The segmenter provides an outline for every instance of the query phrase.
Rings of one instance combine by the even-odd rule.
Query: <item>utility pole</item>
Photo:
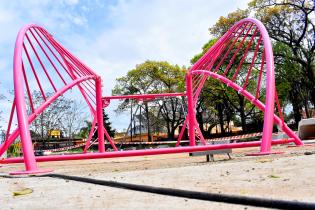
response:
[[[148,107],[148,103],[146,100],[145,105],[146,114],[147,122],[147,128],[148,142],[152,142],[150,128],[149,112]]]
[[[132,124],[133,116],[132,117],[133,113],[133,106],[131,98],[130,101],[131,106],[130,119],[130,135],[131,133],[130,138],[131,143],[133,139],[132,140],[133,136],[133,128]]]
[[[142,133],[141,129],[142,125],[142,118],[141,120],[142,116],[142,104],[140,104],[140,115],[139,120],[140,128],[139,126],[140,140],[141,143],[142,139],[142,135],[141,137]]]

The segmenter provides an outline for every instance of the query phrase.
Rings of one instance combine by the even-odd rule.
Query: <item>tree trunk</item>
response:
[[[147,129],[148,141],[151,142],[152,142],[151,134],[150,129],[150,124],[149,115],[148,104],[146,101],[145,106],[145,108],[147,120]]]
[[[220,102],[217,106],[218,113],[220,126],[221,130],[221,134],[224,135],[225,135],[224,122],[223,108],[223,104],[221,103]]]
[[[201,132],[204,136],[205,132],[203,125],[204,123],[203,119],[202,112],[197,111],[196,115],[197,121],[199,125],[199,127],[201,131]]]
[[[289,93],[290,98],[293,108],[294,117],[295,121],[295,126],[297,129],[299,121],[301,120],[300,107],[298,101],[300,100],[295,96],[297,96],[296,94],[291,92],[290,95]]]
[[[307,98],[304,98],[303,103],[305,111],[306,117],[309,118],[310,118],[310,116],[308,108],[308,102]]]
[[[167,122],[167,135],[169,139],[172,138],[172,134],[170,126],[170,124],[171,123]]]
[[[175,138],[174,139],[175,133],[175,131],[177,127],[173,126],[172,126],[170,134],[169,139],[174,140]]]
[[[241,121],[241,124],[243,133],[246,133],[247,130],[246,125],[246,121],[245,108],[244,97],[242,95],[238,94],[237,93],[239,100],[239,107],[240,105],[239,109]]]

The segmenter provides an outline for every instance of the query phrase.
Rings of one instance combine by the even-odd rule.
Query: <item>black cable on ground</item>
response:
[[[270,199],[240,196],[209,193],[192,191],[168,188],[155,187],[143,185],[124,183],[113,181],[100,180],[96,179],[81,177],[64,175],[60,174],[48,174],[42,176],[47,177],[59,178],[69,180],[100,185],[105,186],[137,191],[172,196],[193,199],[209,201],[220,202],[234,204],[246,205],[250,206],[271,208],[282,209],[300,209],[298,210],[307,209],[315,209],[315,203],[311,203],[294,201],[290,201]]]

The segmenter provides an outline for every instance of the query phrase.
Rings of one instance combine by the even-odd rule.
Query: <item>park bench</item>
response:
[[[204,156],[205,154],[207,162],[210,162],[210,158],[212,162],[213,160],[214,162],[214,155],[217,154],[227,154],[229,159],[231,159],[230,153],[232,153],[232,149],[223,149],[219,150],[211,150],[199,152],[195,152],[189,153],[189,156]],[[212,145],[223,144],[231,143],[230,142],[229,140],[222,140],[220,141],[211,141],[206,144]]]

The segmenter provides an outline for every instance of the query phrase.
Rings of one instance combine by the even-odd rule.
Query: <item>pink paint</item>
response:
[[[260,146],[260,154],[270,154],[271,144],[284,144],[293,142],[297,145],[303,145],[302,141],[295,134],[282,120],[282,112],[280,118],[274,114],[274,105],[276,100],[279,110],[281,105],[276,97],[274,63],[271,41],[263,24],[255,19],[247,18],[238,22],[211,47],[190,69],[186,75],[186,93],[169,93],[136,95],[110,96],[102,97],[102,80],[96,73],[57,42],[44,28],[31,24],[25,26],[19,32],[15,43],[13,73],[15,98],[12,106],[7,134],[9,135],[13,116],[16,110],[18,122],[18,128],[11,133],[0,147],[0,156],[4,153],[13,142],[20,136],[22,144],[23,157],[0,160],[0,163],[25,163],[25,171],[16,172],[12,174],[36,174],[50,171],[38,169],[37,162],[48,161],[74,160],[104,158],[126,157],[131,156],[152,155],[202,151],[211,150]],[[174,148],[127,151],[119,151],[105,129],[103,123],[103,114],[102,109],[115,99],[127,99],[148,100],[166,97],[176,97],[179,96],[186,96],[188,105],[188,114],[176,144]],[[204,139],[197,123],[195,110],[198,99],[204,84],[208,77],[216,79],[237,91],[264,113],[264,121],[262,141],[213,145],[196,146],[196,135],[205,144]],[[44,156],[35,158],[29,128],[29,124],[53,102],[60,96],[73,87],[78,87],[90,110],[93,121],[92,127],[84,150],[85,154]],[[23,64],[28,63],[45,102],[38,107],[34,107],[31,98],[31,93]],[[33,64],[34,57],[30,56],[25,45],[25,37],[28,43],[55,92],[52,96],[46,98],[42,84],[46,81],[41,81]],[[246,90],[255,61],[257,60],[261,43],[263,43],[263,49],[259,77],[257,83],[255,96]],[[255,35],[259,33],[250,66],[247,70],[246,82],[241,87],[235,82],[250,47],[254,43]],[[58,89],[50,74],[52,74],[40,54],[36,50],[36,45],[41,49],[57,75],[63,82],[64,86]],[[98,153],[86,153],[89,146],[96,122],[101,129],[98,129]],[[272,140],[272,129],[275,121],[290,138],[289,140]],[[228,78],[228,73],[243,44],[247,44],[246,51],[243,55],[232,78]],[[262,103],[258,98],[261,81],[266,82],[266,104]],[[188,127],[189,135],[189,147],[179,147],[185,127]],[[32,113],[26,113],[25,92],[30,100]],[[115,152],[105,152],[105,135]],[[222,74],[218,73],[227,61],[228,65]],[[262,73],[266,65],[266,80],[262,80]],[[64,78],[66,74],[73,80],[67,83]],[[28,30],[36,41],[29,39],[27,34]],[[230,52],[234,54],[230,60],[225,60]],[[245,41],[246,37],[250,37],[250,42]],[[237,47],[236,51],[232,51],[233,47]],[[248,36],[253,31],[254,35]],[[65,70],[65,75],[60,71]],[[44,50],[45,45],[48,51]],[[236,45],[239,40],[240,44]],[[24,83],[26,87],[24,91]]]

